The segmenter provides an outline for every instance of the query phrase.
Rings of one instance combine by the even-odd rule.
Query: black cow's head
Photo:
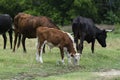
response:
[[[106,47],[106,42],[107,32],[105,30],[101,30],[96,36],[97,41],[99,42],[102,47]]]

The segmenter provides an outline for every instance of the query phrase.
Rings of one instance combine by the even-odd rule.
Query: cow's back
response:
[[[4,33],[10,29],[11,27],[12,29],[12,18],[7,14],[1,14],[0,17],[0,34]]]
[[[33,26],[40,26],[35,23],[36,20],[34,20],[34,16],[28,14],[22,13],[18,13],[14,18],[14,26],[15,24],[14,28],[15,26],[15,31],[21,33],[25,36],[29,38],[35,38],[36,36],[36,28]]]
[[[45,26],[51,28],[60,29],[51,19],[45,16],[41,16],[39,17],[38,17],[40,21],[40,26]]]
[[[16,30],[15,28],[16,32],[20,32],[21,33],[28,38],[35,38],[36,36],[36,28],[40,26],[46,26],[50,28],[55,28],[60,29],[55,25],[54,25],[50,19],[44,16],[34,16],[27,14],[23,13],[19,13],[19,14],[15,16],[14,21],[15,26]]]
[[[79,16],[80,17],[76,17],[73,21],[72,26],[73,33],[75,38],[76,37],[79,39],[84,33],[86,35],[85,38],[86,41],[90,43],[91,42],[94,37],[95,39],[96,33],[96,28],[93,21],[91,19]]]
[[[44,27],[38,27],[37,30],[37,35],[42,42],[43,39],[43,41],[47,40],[47,42],[50,42],[56,46],[60,45],[58,44],[63,44],[63,43],[65,44],[61,46],[69,45],[67,44],[71,42],[69,42],[70,40],[67,34],[67,33],[64,32],[60,30],[52,28]]]

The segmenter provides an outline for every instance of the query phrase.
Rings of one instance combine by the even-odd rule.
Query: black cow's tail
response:
[[[79,32],[79,28],[78,23],[73,23],[72,26],[72,31],[74,36],[74,40],[76,43],[76,39],[78,39]]]

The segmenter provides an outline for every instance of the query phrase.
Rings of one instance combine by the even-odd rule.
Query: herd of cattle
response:
[[[53,47],[58,47],[60,50],[60,52],[62,60],[61,62],[64,64],[64,51],[67,55],[69,64],[70,63],[73,62],[74,65],[79,64],[79,60],[82,53],[83,47],[83,43],[85,39],[88,43],[92,43],[91,49],[93,54],[94,52],[94,47],[95,39],[99,42],[102,47],[106,47],[106,40],[107,34],[105,30],[101,30],[95,26],[94,22],[91,19],[79,16],[74,19],[73,20],[72,25],[72,29],[74,37],[74,38],[68,33],[61,30],[60,29],[59,27],[55,25],[51,19],[45,16],[33,16],[29,14],[23,13],[19,13],[14,17],[14,21],[8,14],[1,14],[0,17],[0,33],[3,37],[4,41],[4,49],[6,48],[6,44],[7,40],[6,33],[7,31],[9,33],[10,41],[10,46],[12,50],[12,34],[14,30],[15,37],[14,41],[13,52],[15,52],[16,44],[17,42],[17,47],[19,47],[21,40],[24,52],[26,52],[25,42],[26,38],[37,38],[37,45],[36,60],[42,63],[43,63],[42,57],[42,53],[45,52],[45,44],[49,45],[51,49]],[[79,44],[79,40],[80,38],[80,42]],[[11,26],[14,25],[13,27]],[[18,39],[18,43],[17,41]],[[74,61],[71,61],[72,60]]]

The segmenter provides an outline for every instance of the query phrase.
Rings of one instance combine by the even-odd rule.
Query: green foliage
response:
[[[94,19],[97,17],[97,9],[92,1],[93,0],[75,0],[74,3],[74,5],[71,11],[72,13],[71,14],[71,18],[72,16],[75,17],[80,15],[83,16],[88,17]]]
[[[114,11],[110,11],[106,13],[105,16],[105,20],[102,22],[105,24],[113,24],[111,25],[118,23],[120,23],[120,20],[118,16],[114,13],[112,12]]]
[[[40,16],[47,16],[51,18],[57,24],[66,25],[71,23],[71,19],[75,18],[77,16],[82,16],[91,18],[97,23],[104,23],[111,24],[111,22],[114,23],[120,23],[120,1],[118,0],[28,0],[0,0],[0,13],[7,13],[11,15],[14,18],[15,15],[20,12],[24,12],[30,14]]]
[[[120,34],[120,23],[116,23],[115,26],[114,33],[116,34]]]

